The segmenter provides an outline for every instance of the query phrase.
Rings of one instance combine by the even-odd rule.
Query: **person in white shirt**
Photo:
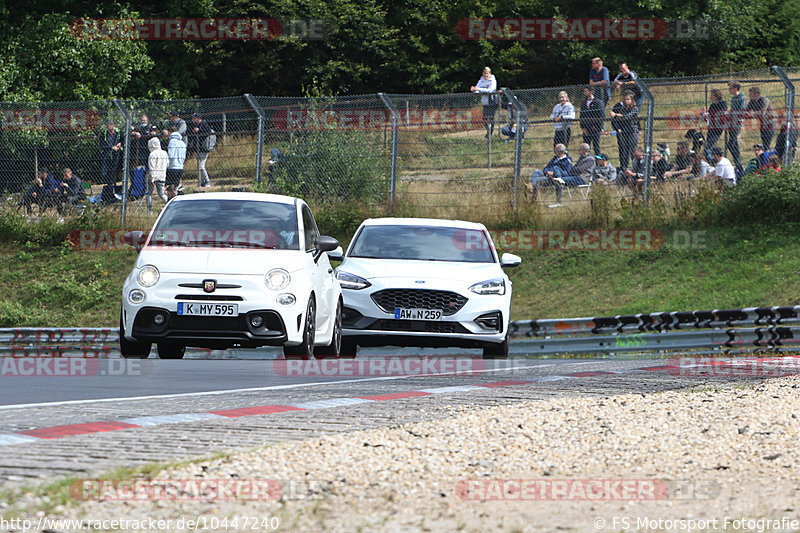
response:
[[[471,86],[470,92],[483,93],[481,97],[481,101],[483,108],[483,117],[487,131],[486,138],[493,134],[494,118],[498,108],[498,101],[499,99],[497,94],[490,94],[497,92],[497,81],[488,66],[484,68],[481,78],[478,81],[476,85]]]
[[[571,135],[571,125],[575,118],[575,110],[573,104],[569,101],[569,97],[565,91],[559,92],[559,103],[555,105],[550,117],[553,122],[553,126],[555,130],[554,139],[554,146],[558,144],[563,144],[568,148],[569,142]]]
[[[723,152],[722,148],[716,147],[711,151],[716,163],[713,173],[708,174],[709,177],[714,176],[719,179],[722,185],[727,186],[735,186],[737,182],[735,170],[730,160],[723,156]]]
[[[147,182],[148,188],[147,203],[148,211],[152,210],[152,196],[153,190],[155,187],[158,196],[166,203],[169,199],[165,191],[166,170],[169,162],[168,153],[162,149],[160,141],[157,137],[153,137],[148,142],[148,147],[150,152],[148,158],[148,178]]]

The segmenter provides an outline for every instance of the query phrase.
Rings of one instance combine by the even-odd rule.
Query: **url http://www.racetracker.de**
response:
[[[280,528],[280,519],[274,516],[236,515],[229,516],[207,515],[197,515],[190,517],[184,517],[173,519],[144,518],[140,519],[129,518],[79,519],[51,518],[47,516],[41,516],[34,519],[0,517],[0,531],[34,532],[45,531],[100,531],[119,530],[129,532],[159,531],[182,532],[213,530],[271,531]]]

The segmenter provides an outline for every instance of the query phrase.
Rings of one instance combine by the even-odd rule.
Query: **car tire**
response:
[[[159,342],[157,345],[157,350],[159,359],[183,359],[185,354],[186,346],[182,344],[173,342]]]
[[[509,354],[509,339],[507,334],[504,340],[500,343],[490,343],[484,346],[483,351],[483,359],[507,359]]]
[[[342,340],[342,304],[340,300],[337,306],[331,342],[328,346],[316,347],[315,354],[318,359],[323,358],[337,358],[341,356]]]
[[[125,337],[122,318],[122,314],[120,314],[119,339],[120,351],[123,358],[130,359],[144,359],[148,358],[151,350],[151,343],[128,341]]]
[[[295,346],[283,346],[284,356],[288,359],[301,359],[306,360],[314,357],[315,317],[315,303],[312,296],[309,301],[306,313],[306,319],[304,324],[303,339],[299,345]]]
[[[358,346],[354,341],[343,338],[341,345],[340,358],[356,358]]]

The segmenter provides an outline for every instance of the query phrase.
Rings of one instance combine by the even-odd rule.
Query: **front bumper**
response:
[[[501,343],[505,338],[508,325],[508,309],[510,305],[510,294],[502,295],[480,295],[455,292],[467,301],[458,311],[434,321],[395,319],[394,314],[378,306],[371,295],[383,289],[379,287],[372,291],[343,290],[345,305],[343,311],[343,335],[362,346],[404,346],[437,347],[447,346],[460,347],[481,347],[489,343]]]

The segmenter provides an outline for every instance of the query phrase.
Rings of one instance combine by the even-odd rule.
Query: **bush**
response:
[[[775,224],[793,222],[800,222],[800,169],[796,165],[777,174],[755,175],[744,176],[735,187],[724,191],[722,201],[717,204],[716,219],[721,223],[740,225],[744,223],[766,223]]]

